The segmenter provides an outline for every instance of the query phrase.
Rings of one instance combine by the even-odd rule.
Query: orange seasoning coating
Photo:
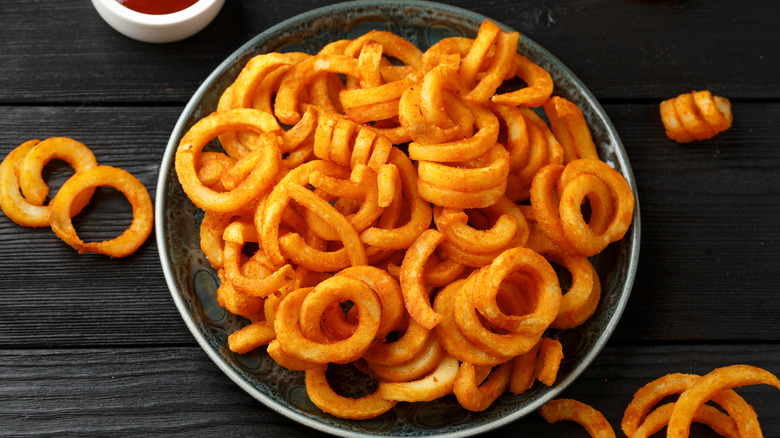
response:
[[[733,119],[730,100],[719,96],[715,96],[708,90],[702,91],[692,91],[664,101],[660,105],[660,115],[668,137],[680,143],[685,143],[697,140],[706,140],[727,129],[731,126]]]
[[[81,253],[93,252],[115,257],[124,257],[133,254],[147,239],[153,229],[153,205],[150,195],[142,182],[125,170],[112,167],[99,165],[93,153],[86,145],[68,137],[53,137],[40,141],[34,139],[23,143],[10,152],[0,164],[0,207],[7,217],[19,225],[27,227],[50,227],[60,239]],[[110,186],[121,192],[131,205],[133,216],[130,226],[120,235],[107,241],[84,242],[78,236],[71,220],[91,201],[96,188],[102,186]],[[75,172],[60,188],[49,203],[45,204],[49,190],[42,173],[44,166],[52,159],[59,159],[69,163]]]
[[[553,95],[550,73],[516,52],[519,35],[485,20],[476,38],[445,38],[424,53],[400,36],[384,31],[372,31],[352,40],[335,41],[314,54],[256,54],[222,95],[217,110],[196,122],[181,140],[176,153],[176,170],[184,191],[205,214],[200,237],[207,259],[220,274],[223,306],[251,320],[227,339],[229,349],[239,355],[265,345],[272,360],[291,371],[306,371],[308,397],[327,414],[350,419],[372,418],[392,408],[396,402],[430,401],[453,393],[466,409],[482,411],[507,390],[518,394],[538,382],[548,386],[555,382],[564,351],[558,341],[545,335],[550,327],[572,328],[586,321],[599,303],[599,280],[588,263],[568,264],[579,274],[572,295],[564,301],[553,263],[592,255],[623,236],[630,224],[635,199],[626,181],[597,157],[587,123],[573,103],[559,101],[564,129],[552,128],[537,114]],[[377,389],[355,399],[335,392],[325,372],[330,364],[349,364],[378,383]],[[529,246],[531,234],[545,232],[566,256]],[[548,166],[562,167],[544,184],[533,184],[535,175]],[[586,201],[596,205],[589,221],[570,213]],[[575,147],[577,160],[564,161],[564,145]],[[518,76],[528,85],[513,92],[508,84]],[[582,180],[597,182],[575,191]],[[205,145],[223,147],[216,156]]]

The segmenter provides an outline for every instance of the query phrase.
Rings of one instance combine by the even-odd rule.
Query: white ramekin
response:
[[[200,0],[191,6],[178,12],[160,15],[146,14],[132,10],[122,5],[116,0],[92,0],[93,5],[101,17],[112,27],[119,32],[131,38],[141,41],[155,43],[163,43],[177,41],[188,37],[200,31],[214,19],[224,4],[224,0]]]

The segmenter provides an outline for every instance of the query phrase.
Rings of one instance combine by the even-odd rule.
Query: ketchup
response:
[[[196,3],[199,0],[117,0],[117,2],[128,8],[141,13],[156,15],[168,14],[180,11]]]

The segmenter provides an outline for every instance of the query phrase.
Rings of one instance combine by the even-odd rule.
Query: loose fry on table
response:
[[[549,402],[539,408],[538,413],[549,423],[553,423],[565,420],[574,421],[583,426],[592,438],[615,438],[616,436],[611,426],[602,413],[598,411],[589,405],[572,399],[557,399]]]
[[[704,140],[712,138],[717,134],[730,128],[733,120],[730,101],[720,96],[713,96],[709,90],[702,91],[692,91],[664,101],[660,105],[660,115],[668,137],[680,143],[686,143],[697,140]]]

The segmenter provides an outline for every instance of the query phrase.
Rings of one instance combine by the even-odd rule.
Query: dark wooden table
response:
[[[746,1],[623,0],[489,1],[460,0],[452,3],[502,21],[546,47],[577,74],[602,103],[624,141],[637,181],[642,217],[642,243],[638,272],[629,304],[611,340],[587,371],[562,394],[601,409],[618,433],[621,416],[634,391],[650,380],[671,372],[705,373],[722,366],[745,362],[780,374],[780,248],[780,3],[760,0]],[[165,284],[153,236],[131,257],[113,260],[94,254],[78,255],[47,229],[21,228],[0,214],[0,436],[126,435],[203,436],[313,436],[318,434],[260,405],[221,373],[198,346],[179,315]],[[140,178],[154,197],[161,158],[170,133],[186,102],[206,76],[245,41],[280,21],[328,3],[314,0],[271,1],[229,0],[215,21],[196,37],[168,45],[142,44],[120,35],[102,21],[88,1],[0,0],[0,156],[29,139],[68,135],[90,146],[101,163],[126,169]],[[695,89],[708,89],[731,100],[735,119],[731,129],[708,141],[680,145],[665,137],[658,113],[659,101]],[[106,191],[102,205],[90,209],[78,223],[86,238],[110,238],[129,223],[129,207],[117,193]],[[766,437],[780,436],[780,391],[766,385],[738,390],[756,409]],[[489,434],[493,436],[586,436],[577,426],[546,424],[535,414]],[[67,166],[52,165],[47,175],[54,187],[70,174]],[[695,436],[715,436],[704,427],[696,427]]]

